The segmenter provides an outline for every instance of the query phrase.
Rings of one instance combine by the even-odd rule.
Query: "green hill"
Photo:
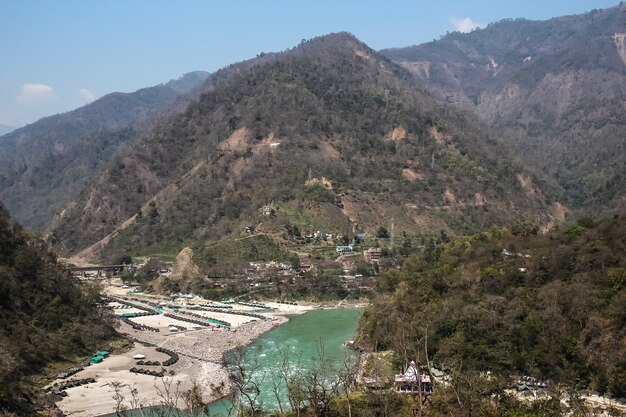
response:
[[[0,385],[0,415],[5,411],[14,412],[18,415],[28,415],[41,403],[39,398],[41,385],[33,379],[52,363],[75,360],[77,355],[89,355],[116,334],[106,316],[99,307],[100,295],[96,287],[80,286],[70,273],[58,264],[54,256],[47,251],[43,242],[34,239],[17,224],[13,223],[4,207],[0,204],[0,295]]]
[[[543,225],[555,219],[552,208],[559,205],[541,179],[514,162],[499,143],[487,134],[482,124],[412,86],[408,73],[346,33],[312,39],[267,61],[248,67],[203,95],[179,116],[169,119],[117,158],[65,208],[51,229],[50,239],[60,251],[71,254],[105,239],[82,254],[87,257],[115,258],[124,253],[174,253],[184,246],[241,237],[247,225],[280,241],[283,235],[294,226],[305,233],[320,230],[338,237],[352,232],[354,226],[373,235],[380,226],[394,224],[397,232],[441,231],[465,232],[528,217]],[[264,214],[263,206],[272,208]]]
[[[465,371],[477,373],[487,371],[510,378],[521,374],[549,380],[563,388],[590,388],[602,393],[611,392],[618,398],[626,395],[626,352],[625,348],[626,311],[626,215],[596,222],[586,219],[575,225],[541,235],[531,223],[524,223],[508,228],[498,228],[437,247],[432,246],[407,260],[401,271],[390,271],[379,281],[380,294],[365,314],[360,327],[360,341],[374,347],[415,354],[424,363],[424,339],[426,335],[430,360],[441,367],[456,371],[462,366]]]

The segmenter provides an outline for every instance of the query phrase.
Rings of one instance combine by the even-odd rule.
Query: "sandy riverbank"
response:
[[[117,391],[123,396],[122,404],[129,408],[162,405],[165,390],[184,392],[191,388],[194,381],[201,387],[204,401],[215,401],[227,394],[230,386],[228,374],[223,362],[224,353],[249,344],[266,332],[288,320],[287,315],[301,314],[314,309],[328,307],[315,304],[292,305],[270,302],[265,304],[273,310],[262,314],[269,319],[265,320],[231,313],[235,311],[250,312],[255,308],[235,304],[230,312],[206,312],[190,309],[192,302],[182,301],[179,303],[168,301],[180,307],[180,312],[194,312],[231,323],[231,330],[215,326],[198,329],[193,328],[189,323],[159,315],[131,318],[136,323],[159,328],[159,332],[142,331],[136,330],[126,323],[121,322],[118,331],[138,341],[134,348],[127,352],[109,357],[99,364],[93,364],[70,379],[96,378],[96,383],[67,389],[68,396],[56,404],[66,415],[78,417],[96,416],[114,412],[117,404],[114,398],[116,391],[114,387],[116,383],[121,384]],[[176,352],[181,359],[171,367],[137,365],[132,355],[143,354],[146,360],[163,362],[169,356],[155,351],[156,345]],[[132,373],[128,370],[133,367],[166,372],[166,376],[162,378]],[[146,307],[148,301],[157,302],[160,298],[152,296],[148,297],[139,296],[133,303]],[[172,332],[168,329],[170,325],[184,326],[188,330]],[[133,308],[115,310],[119,313],[142,311]],[[121,291],[110,291],[108,295],[121,296]],[[135,399],[130,390],[136,390]],[[180,400],[179,407],[185,407]],[[121,305],[113,301],[112,305]]]
[[[167,355],[155,351],[153,347],[147,347],[137,344],[135,348],[125,354],[111,356],[99,364],[94,364],[77,374],[77,378],[96,378],[95,383],[67,389],[68,397],[63,398],[57,405],[68,416],[97,416],[115,411],[117,403],[114,398],[116,391],[114,387],[116,383],[121,384],[118,391],[123,396],[122,405],[131,408],[162,404],[162,396],[168,390],[182,392],[191,388],[194,380],[203,386],[210,387],[210,383],[216,385],[228,383],[228,376],[224,368],[219,364],[201,361],[186,357],[181,357],[179,361],[171,367],[166,370],[174,375],[167,375],[163,378],[131,373],[129,369],[135,365],[136,361],[132,359],[133,354],[145,354],[146,359],[163,361],[167,359]],[[204,399],[211,400],[218,397],[209,392]],[[143,366],[144,369],[160,370],[162,367]],[[137,391],[135,400],[130,389]]]

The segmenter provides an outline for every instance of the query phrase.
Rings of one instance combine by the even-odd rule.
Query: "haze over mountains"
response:
[[[495,224],[509,224],[528,219],[542,226],[564,221],[569,208],[583,210],[610,209],[621,205],[625,188],[624,133],[626,56],[623,45],[623,6],[540,22],[520,20],[499,22],[468,34],[453,33],[431,43],[377,53],[347,33],[319,37],[286,52],[260,56],[212,74],[193,73],[174,86],[170,83],[126,95],[114,93],[78,110],[42,120],[0,138],[0,198],[22,224],[48,232],[54,246],[69,255],[106,238],[86,255],[112,257],[130,250],[177,251],[185,245],[240,237],[247,225],[279,242],[287,229],[323,230],[336,235],[394,225],[399,232],[441,231],[463,234]],[[259,210],[268,205],[271,215],[267,217]]]
[[[162,85],[142,89],[132,93],[111,93],[79,109],[39,120],[0,138],[0,198],[21,223],[32,229],[44,230],[54,215],[80,187],[129,141],[147,131],[153,126],[155,119],[168,113],[169,109],[181,95],[202,83],[209,74],[204,72],[192,72]]]

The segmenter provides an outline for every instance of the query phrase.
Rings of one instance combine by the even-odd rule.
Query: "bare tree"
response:
[[[143,409],[144,405],[139,402],[138,391],[136,387],[118,381],[114,381],[109,384],[113,389],[114,393],[112,398],[115,400],[115,414],[119,417],[124,417],[128,415],[128,411],[133,410],[133,414],[137,414],[141,417],[146,416]],[[128,404],[125,404],[126,397],[122,391],[124,388],[128,388],[130,396]]]
[[[195,417],[201,413],[208,413],[208,403],[203,400],[202,392],[200,387],[195,380],[189,390],[183,392],[181,396],[184,406],[184,412],[191,417]]]
[[[340,383],[346,399],[348,411],[348,417],[352,417],[352,406],[350,396],[350,394],[356,386],[357,362],[355,355],[348,352],[347,351],[343,358],[340,370],[338,374]]]
[[[124,403],[125,397],[122,392],[122,388],[126,385],[118,381],[113,381],[109,384],[114,392],[113,397],[112,397],[115,402],[115,412],[116,416],[120,417],[124,417],[126,414],[127,409],[128,409]]]
[[[243,412],[243,403],[249,410],[250,416],[254,417],[257,412],[262,410],[262,405],[258,399],[261,392],[260,387],[265,378],[265,373],[260,373],[260,365],[258,361],[258,355],[249,355],[247,350],[243,348],[236,348],[233,353],[233,364],[231,368],[230,378],[236,390],[236,400],[238,403],[238,415]]]
[[[144,407],[142,403],[140,402],[139,398],[139,394],[138,390],[134,384],[133,385],[132,387],[128,385],[127,386],[129,387],[130,391],[131,398],[130,399],[130,409],[132,410],[136,410],[135,412],[139,414],[140,417],[145,417]]]
[[[179,379],[175,384],[172,378],[162,378],[160,380],[163,387],[159,387],[158,382],[154,383],[155,390],[160,399],[161,407],[158,408],[157,414],[161,417],[166,417],[175,416],[178,412],[181,395],[180,386],[181,382]]]
[[[290,375],[287,385],[288,398],[291,406],[293,410],[295,410],[297,417],[300,417],[301,411],[306,402],[306,393],[303,388],[304,382],[304,377],[300,374]]]
[[[316,417],[323,415],[333,397],[337,395],[340,382],[336,372],[326,354],[325,346],[322,340],[317,340],[317,352],[316,363],[311,369],[304,373],[302,380],[304,393],[306,393],[307,401],[311,407]]]
[[[272,389],[278,405],[280,413],[283,414],[285,411],[283,406],[284,392],[287,391],[288,383],[291,376],[293,367],[290,362],[290,347],[288,346],[283,348],[279,346],[278,350],[280,361],[277,367],[272,369],[271,378]],[[289,395],[287,396],[292,411],[295,411],[294,404],[292,404]],[[299,368],[301,353],[298,359],[298,365],[295,366],[295,370]]]
[[[202,392],[200,387],[195,380],[189,390],[180,392],[180,381],[175,382],[170,378],[164,378],[155,382],[154,387],[159,399],[159,404],[153,403],[143,404],[139,398],[139,392],[136,387],[116,381],[109,383],[114,392],[113,397],[115,404],[115,414],[119,417],[127,417],[132,410],[132,416],[146,417],[147,415],[161,417],[179,417],[184,413],[191,416],[195,416],[202,412],[208,412],[208,403],[204,402],[202,398]],[[123,392],[125,388],[128,388],[130,397],[127,397]],[[183,406],[182,410],[179,405]]]

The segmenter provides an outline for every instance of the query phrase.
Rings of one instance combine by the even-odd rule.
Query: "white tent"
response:
[[[417,377],[418,373],[416,365],[414,361],[411,361],[404,374],[404,380],[409,381],[417,381]]]

